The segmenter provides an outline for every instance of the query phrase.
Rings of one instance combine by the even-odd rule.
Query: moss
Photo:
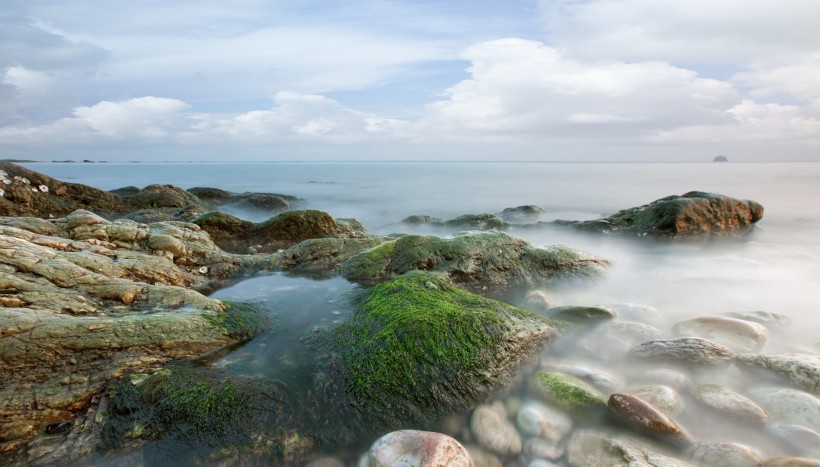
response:
[[[344,276],[353,280],[380,277],[386,274],[386,270],[396,245],[397,240],[390,240],[370,249],[364,251],[358,254],[344,264],[340,273]]]
[[[563,409],[574,413],[583,412],[606,407],[606,402],[602,394],[593,387],[574,377],[553,371],[540,371],[533,376],[530,383],[531,388],[536,394],[547,402],[553,403]]]
[[[110,391],[111,402],[109,414],[102,431],[104,448],[116,448],[133,438],[156,441],[166,447],[181,443],[193,448],[190,452],[193,456],[253,446],[256,439],[278,439],[291,428],[293,410],[289,410],[290,396],[275,382],[261,382],[231,376],[216,368],[184,365],[174,365],[148,377],[138,384],[125,377],[113,385]]]
[[[524,359],[554,332],[546,320],[526,310],[472,294],[452,286],[436,274],[414,271],[372,288],[350,319],[324,336],[331,348],[341,356],[342,375],[346,392],[363,406],[390,416],[413,418],[431,416],[469,405],[487,395],[488,387],[499,383],[520,359]],[[521,338],[521,355],[510,355],[510,336],[514,333]],[[520,332],[529,330],[525,337],[520,337]]]
[[[273,324],[273,319],[270,312],[257,304],[237,302],[225,301],[226,308],[225,312],[206,316],[212,323],[223,331],[227,336],[238,341],[245,341],[250,339],[261,333],[271,329]]]

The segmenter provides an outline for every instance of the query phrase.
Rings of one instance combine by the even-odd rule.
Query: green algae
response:
[[[585,412],[606,407],[606,401],[599,391],[581,380],[559,372],[551,371],[542,371],[537,373],[531,378],[530,387],[534,393],[547,402],[552,403],[563,409],[573,413]]]
[[[256,304],[240,302],[225,301],[226,308],[225,312],[215,314],[205,315],[212,323],[221,330],[229,337],[238,341],[246,341],[261,333],[271,329],[273,324],[271,312]]]
[[[476,295],[451,285],[438,274],[414,271],[372,288],[349,320],[333,329],[323,338],[330,349],[339,356],[344,389],[356,404],[378,414],[382,419],[423,420],[473,404],[504,384],[517,365],[533,355],[542,344],[558,333],[556,329],[564,324],[547,320],[527,310]]]

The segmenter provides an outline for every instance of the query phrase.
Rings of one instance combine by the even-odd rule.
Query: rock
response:
[[[682,338],[652,341],[638,345],[629,352],[630,356],[636,359],[647,361],[674,363],[684,365],[726,366],[730,364],[735,355],[729,348],[705,339],[686,337]]]
[[[568,321],[589,324],[594,324],[614,319],[616,316],[612,310],[601,306],[563,306],[559,307],[554,307],[547,310],[547,315],[552,318]]]
[[[579,339],[578,346],[599,358],[607,360],[619,360],[634,347],[642,343],[662,339],[663,335],[658,329],[652,326],[640,323],[632,322],[610,321],[598,327],[590,333]]]
[[[121,196],[80,184],[65,183],[6,161],[0,161],[0,179],[7,180],[8,184],[3,183],[4,196],[0,196],[0,216],[23,216],[44,218],[64,216],[78,209],[83,209],[103,213],[122,213],[126,211]],[[31,187],[37,188],[36,193]]]
[[[754,322],[731,318],[719,317],[699,317],[678,323],[673,328],[678,335],[700,337],[711,340],[727,347],[736,352],[754,352],[760,350],[766,343],[768,336],[767,329],[762,325]]]
[[[763,460],[759,467],[820,467],[820,459],[800,457],[774,457]]]
[[[523,205],[512,208],[505,208],[500,215],[503,220],[509,222],[521,222],[534,220],[544,213],[543,209],[537,206],[531,205]]]
[[[290,204],[284,199],[278,196],[266,194],[254,194],[242,200],[234,205],[236,208],[245,209],[251,209],[268,212],[285,210],[290,208]]]
[[[541,399],[571,413],[576,413],[605,408],[606,402],[603,395],[596,389],[584,382],[574,377],[555,371],[540,371],[533,376],[530,381],[530,390]]]
[[[765,410],[750,399],[723,386],[711,385],[700,385],[694,389],[693,395],[696,400],[711,409],[735,419],[761,426],[769,423],[769,417]]]
[[[485,448],[494,453],[504,456],[514,455],[520,453],[522,448],[522,442],[520,437],[514,426],[507,421],[506,413],[502,405],[494,407],[485,405],[481,405],[474,410],[471,419],[471,431],[480,445]]]
[[[649,385],[627,389],[627,394],[637,397],[653,406],[669,417],[674,417],[680,414],[683,409],[683,403],[676,391],[667,386],[661,385]]]
[[[655,308],[650,306],[632,303],[616,303],[607,305],[607,308],[609,308],[616,312],[622,319],[632,320],[640,322],[651,321],[657,319],[661,313]]]
[[[728,162],[728,158],[727,157],[722,155],[719,155],[714,157],[713,162]]]
[[[804,426],[820,433],[820,400],[810,394],[794,389],[765,387],[752,389],[747,392],[747,396],[757,403],[767,411],[772,421]]]
[[[530,436],[539,437],[554,443],[560,442],[572,428],[572,419],[565,414],[557,410],[535,401],[528,401],[522,405],[516,416],[517,425],[520,431],[526,435]]]
[[[611,466],[637,466],[664,467],[694,467],[692,464],[655,452],[635,443],[589,431],[577,431],[571,438],[567,449],[568,453],[568,465],[572,467]]]
[[[503,464],[499,458],[490,452],[477,445],[464,445],[471,458],[475,467],[502,467]]]
[[[532,358],[543,344],[558,334],[558,330],[542,318],[526,310],[471,294],[448,283],[436,274],[415,271],[373,287],[348,320],[329,330],[322,338],[321,344],[327,352],[338,355],[338,362],[333,362],[330,368],[338,368],[340,385],[359,407],[364,407],[387,426],[434,419],[459,409],[466,409],[482,400],[509,382],[513,372],[520,364]],[[427,282],[432,282],[437,288],[426,287]]]
[[[497,229],[501,230],[507,228],[508,224],[503,220],[492,214],[481,214],[475,215],[471,214],[467,214],[454,219],[445,221],[444,225],[448,227],[452,227],[465,230],[484,230]]]
[[[752,311],[748,312],[735,312],[727,313],[730,317],[743,320],[755,322],[764,326],[770,331],[786,331],[791,327],[792,323],[791,319],[787,316],[782,314],[774,313],[763,311]]]
[[[542,369],[554,370],[580,379],[590,384],[603,393],[607,394],[620,391],[623,388],[624,384],[621,380],[603,371],[587,367],[578,366],[544,365]]]
[[[758,467],[762,460],[762,456],[760,452],[750,447],[738,443],[726,442],[700,442],[691,446],[688,450],[689,458],[698,464],[719,467]]]
[[[539,290],[534,290],[527,293],[524,300],[526,306],[532,309],[540,311],[544,311],[551,307],[553,301],[549,295],[545,291]]]
[[[412,215],[403,219],[401,222],[402,223],[410,225],[429,224],[443,224],[444,221],[442,219],[433,217],[426,215]]]
[[[390,467],[398,465],[424,466],[429,467],[444,465],[454,465],[473,466],[473,462],[465,448],[453,438],[439,433],[411,430],[401,430],[389,433],[378,439],[370,448],[369,457],[371,467]]]
[[[552,461],[557,460],[564,456],[565,450],[562,446],[552,441],[540,438],[531,438],[524,444],[522,457],[531,462],[538,459]]]
[[[544,249],[534,247],[525,241],[502,232],[462,232],[447,238],[430,236],[408,235],[386,242],[375,248],[362,252],[343,263],[340,270],[341,275],[353,281],[374,281],[396,276],[412,270],[439,271],[445,273],[452,282],[469,289],[498,288],[512,286],[535,286],[580,279],[585,280],[601,277],[609,263],[605,260],[560,245]]]
[[[691,385],[691,381],[688,376],[678,371],[667,369],[653,369],[655,370],[642,371],[637,376],[636,381],[644,383],[665,385],[678,390],[687,390]]]
[[[617,416],[637,432],[653,436],[679,444],[687,444],[691,442],[692,438],[684,429],[673,420],[665,415],[653,406],[640,398],[627,394],[616,394],[609,396],[608,405]]]
[[[590,221],[554,221],[559,225],[567,225],[586,230],[615,235],[677,239],[709,238],[714,237],[738,237],[748,233],[763,216],[763,207],[754,201],[740,200],[717,194],[693,191],[680,196],[671,196],[657,200],[649,204],[624,210],[606,218]]]
[[[227,213],[207,213],[191,221],[213,236],[215,243],[227,251],[239,253],[246,253],[249,247],[254,246],[257,253],[267,253],[289,248],[305,240],[327,238],[367,238],[367,235],[360,223],[334,219],[325,212],[313,210],[294,210],[284,212],[262,223],[253,223],[239,219]]]
[[[737,366],[744,370],[766,370],[787,379],[796,385],[816,395],[820,393],[820,356],[811,354],[791,353],[773,353],[760,355],[756,354],[747,354],[739,355],[736,360]]]
[[[766,431],[784,442],[799,454],[815,457],[820,457],[820,433],[800,425],[793,425],[775,424],[767,427]]]
[[[323,457],[305,465],[305,467],[345,467],[345,464],[340,460],[336,458],[330,457]]]
[[[122,197],[130,206],[131,210],[163,208],[181,208],[190,205],[195,205],[203,203],[196,196],[178,187],[171,185],[150,185],[131,195]]]

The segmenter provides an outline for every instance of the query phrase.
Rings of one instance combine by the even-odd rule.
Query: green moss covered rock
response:
[[[603,275],[609,263],[605,260],[568,247],[554,246],[546,249],[534,247],[524,240],[499,231],[458,233],[450,237],[407,235],[362,252],[342,263],[340,271],[343,276],[353,281],[369,281],[382,280],[415,270],[443,272],[452,283],[472,289],[477,289],[513,286],[535,286],[564,280],[597,278]]]
[[[530,385],[530,390],[543,400],[570,412],[576,413],[605,408],[607,404],[603,394],[593,387],[574,377],[555,371],[540,371],[531,378]]]
[[[323,338],[323,342],[338,358],[339,378],[346,394],[353,399],[352,406],[359,407],[377,420],[389,425],[413,421],[430,421],[438,415],[470,406],[506,384],[511,373],[523,362],[533,356],[540,347],[562,329],[563,323],[549,321],[526,310],[478,296],[453,286],[436,274],[415,271],[374,287],[362,301],[357,311],[344,323],[330,330]]]

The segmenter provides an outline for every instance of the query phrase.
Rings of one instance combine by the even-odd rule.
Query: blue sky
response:
[[[417,1],[173,1],[6,1],[0,8],[0,148],[7,158],[125,160],[312,160],[413,159],[470,160],[709,160],[718,153],[735,160],[820,160],[820,31],[813,23],[820,15],[820,3],[814,0],[689,2],[663,0]]]

